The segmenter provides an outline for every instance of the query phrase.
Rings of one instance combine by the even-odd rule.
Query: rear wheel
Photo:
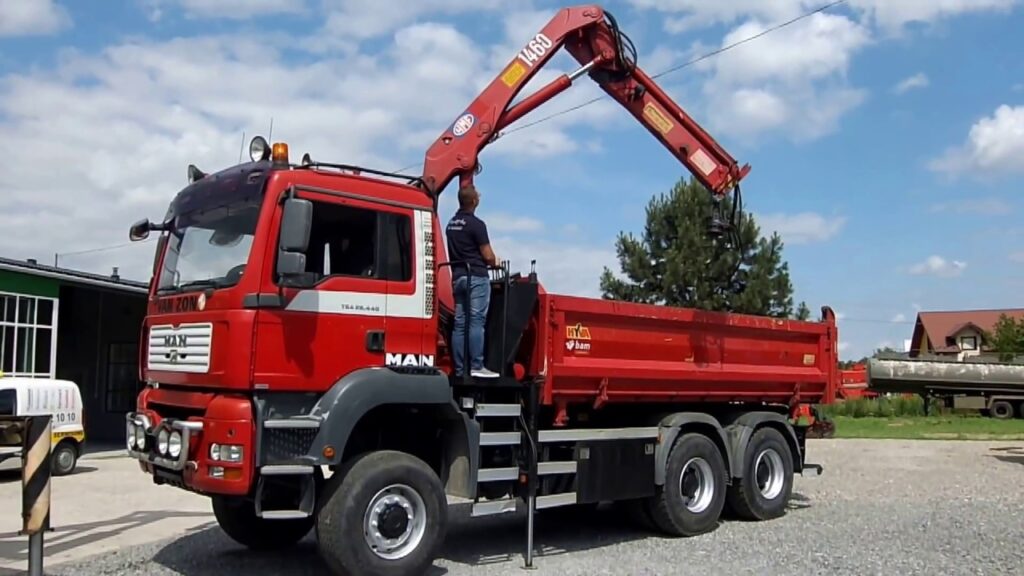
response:
[[[1009,419],[1013,418],[1014,412],[1013,405],[1007,401],[994,401],[991,406],[990,409],[992,417],[999,419]]]
[[[725,503],[726,471],[724,460],[718,447],[706,436],[696,433],[687,433],[677,440],[668,458],[665,483],[648,502],[648,512],[651,520],[658,529],[675,536],[692,536],[707,532],[716,527]]]
[[[317,519],[317,531],[320,553],[329,566],[341,573],[400,576],[424,573],[433,562],[444,539],[447,523],[447,502],[441,482],[434,471],[422,460],[406,453],[393,451],[379,451],[360,456],[343,471],[331,477],[326,487]]]
[[[216,496],[212,500],[214,514],[220,526],[228,536],[240,544],[255,550],[282,549],[292,546],[304,537],[312,529],[314,521],[313,517],[297,519],[270,520],[256,516],[254,504],[250,499]]]
[[[788,444],[781,433],[774,428],[764,427],[754,433],[747,445],[744,456],[744,476],[728,490],[728,505],[739,517],[750,520],[765,520],[780,516],[784,513],[792,492],[793,476],[793,458]]]

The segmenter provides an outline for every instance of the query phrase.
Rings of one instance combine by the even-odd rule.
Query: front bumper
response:
[[[129,455],[139,461],[177,472],[183,471],[190,466],[195,469],[197,462],[189,459],[192,445],[200,439],[204,423],[191,420],[186,421],[169,419],[164,419],[155,427],[147,414],[131,412],[126,415],[127,424],[139,427],[144,431],[142,447],[137,446],[131,437],[127,437],[128,451]],[[170,432],[177,432],[181,435],[180,452],[176,458],[166,453],[160,453],[157,444],[157,439],[163,428]]]
[[[250,493],[252,474],[252,445],[251,418],[220,419],[207,417],[186,420],[161,417],[150,409],[126,414],[126,442],[128,455],[139,461],[142,471],[151,475],[155,483],[171,485],[202,494],[245,495]],[[180,434],[180,450],[175,454],[160,450],[157,440],[161,432]],[[220,458],[229,451],[219,449],[223,446],[231,446],[239,448],[231,453],[237,457],[228,460]],[[132,426],[141,428],[142,444],[133,441]]]

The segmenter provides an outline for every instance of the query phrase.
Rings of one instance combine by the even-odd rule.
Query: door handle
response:
[[[385,332],[382,330],[372,330],[366,332],[366,349],[371,352],[384,352],[385,346]]]

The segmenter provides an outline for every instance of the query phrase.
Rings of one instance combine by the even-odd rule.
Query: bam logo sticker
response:
[[[385,364],[389,366],[434,366],[434,356],[432,355],[397,353],[386,353]]]

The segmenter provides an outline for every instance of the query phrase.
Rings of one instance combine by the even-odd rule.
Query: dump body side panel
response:
[[[542,402],[598,402],[677,401],[717,402],[732,401],[794,403],[818,403],[834,389],[837,374],[834,318],[828,310],[822,322],[801,321],[545,294],[541,298],[542,325],[552,327],[542,346],[546,371]]]

